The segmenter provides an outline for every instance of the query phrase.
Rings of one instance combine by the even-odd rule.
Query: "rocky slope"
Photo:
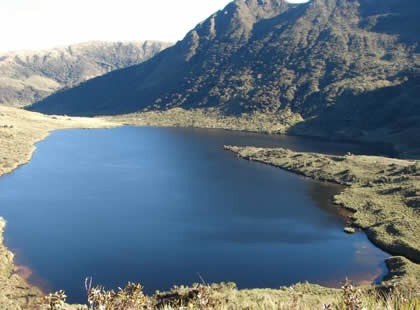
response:
[[[402,137],[420,133],[420,51],[418,34],[420,30],[420,7],[415,0],[314,0],[304,4],[290,4],[283,0],[236,0],[208,18],[187,34],[184,39],[145,63],[99,77],[68,91],[58,93],[34,105],[29,109],[49,113],[61,113],[77,115],[114,114],[179,107],[188,109],[215,107],[224,113],[238,115],[255,111],[274,114],[289,108],[295,113],[299,113],[306,121],[290,129],[294,133],[329,135],[354,139],[360,139],[369,136],[396,141]]]
[[[151,41],[143,42],[89,42],[61,48],[50,49],[38,51],[13,52],[0,55],[0,104],[5,104],[17,106],[24,106],[38,101],[59,89],[72,87],[91,78],[119,69],[138,64],[152,57],[157,53],[171,45],[170,43]]]

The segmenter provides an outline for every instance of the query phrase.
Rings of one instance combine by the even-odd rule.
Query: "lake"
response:
[[[239,159],[234,154],[221,149],[224,144],[286,147],[294,150],[341,154],[346,152],[372,154],[367,146],[294,137],[263,135],[219,130],[132,127],[111,129],[56,131],[39,144],[30,163],[0,178],[0,215],[8,221],[5,244],[17,254],[17,263],[33,274],[29,281],[49,290],[65,289],[71,302],[85,302],[83,283],[86,276],[93,276],[94,283],[115,289],[129,281],[140,282],[148,293],[171,288],[175,284],[191,284],[203,278],[208,282],[234,281],[240,288],[277,287],[305,280],[337,287],[347,276],[359,282],[379,280],[386,271],[384,260],[388,255],[371,244],[363,233],[344,234],[345,219],[331,202],[332,196],[340,191],[341,187],[304,178],[271,166]]]

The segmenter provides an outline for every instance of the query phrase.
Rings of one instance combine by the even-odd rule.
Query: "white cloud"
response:
[[[144,40],[148,39],[170,41],[174,41],[182,39],[184,35],[198,23],[217,10],[223,8],[230,0],[117,0],[2,0],[0,6],[0,29],[2,29],[2,36],[0,42],[0,52],[12,50],[47,48],[92,40],[120,41],[125,40]],[[295,0],[289,2],[307,2],[304,0]]]

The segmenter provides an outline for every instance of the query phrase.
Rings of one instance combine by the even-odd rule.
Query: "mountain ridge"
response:
[[[301,115],[305,120],[306,127],[301,124],[290,131],[297,133],[315,131],[311,124],[316,124],[316,130],[330,134],[344,132],[348,136],[356,138],[382,130],[384,136],[419,130],[420,114],[418,99],[420,92],[417,81],[420,75],[420,50],[418,34],[420,30],[420,9],[415,0],[315,0],[302,4],[290,4],[281,0],[260,1],[254,0],[236,0],[201,23],[187,34],[184,39],[145,63],[111,73],[82,84],[72,90],[58,93],[32,106],[31,110],[52,114],[93,115],[111,115],[152,110],[164,110],[181,107],[185,109],[206,108],[215,108],[227,115],[238,115],[258,111],[274,115],[288,109]],[[409,84],[411,96],[379,96],[380,106],[373,102],[370,94],[378,90],[394,89],[391,94],[406,89]],[[359,121],[374,112],[379,114],[381,122],[375,122],[375,126]],[[338,120],[321,126],[312,120]],[[404,117],[410,117],[409,129],[404,122]]]
[[[6,104],[20,106],[28,105],[40,100],[59,89],[72,87],[91,78],[107,73],[114,70],[140,63],[150,58],[163,49],[171,45],[171,43],[155,41],[110,42],[100,41],[90,41],[63,47],[31,51],[16,51],[0,54],[0,104]]]

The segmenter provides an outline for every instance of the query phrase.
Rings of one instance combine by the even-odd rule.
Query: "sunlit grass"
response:
[[[100,286],[91,287],[91,282],[86,286],[87,292],[87,304],[81,309],[98,310],[135,310],[139,309],[162,310],[188,309],[211,310],[249,309],[264,310],[303,310],[307,309],[338,310],[420,310],[420,284],[414,280],[408,280],[386,284],[375,287],[354,287],[348,279],[340,290],[332,290],[328,295],[317,295],[317,286],[313,287],[315,291],[310,292],[311,284],[299,284],[293,287],[276,290],[263,289],[259,290],[237,290],[234,283],[209,285],[205,283],[192,285],[192,287],[176,286],[169,292],[157,292],[152,296],[143,295],[143,286],[129,282],[125,288],[119,288],[118,291],[106,290]],[[69,306],[65,304],[66,295],[62,290],[45,297],[43,303],[47,309],[56,310],[64,310]]]

